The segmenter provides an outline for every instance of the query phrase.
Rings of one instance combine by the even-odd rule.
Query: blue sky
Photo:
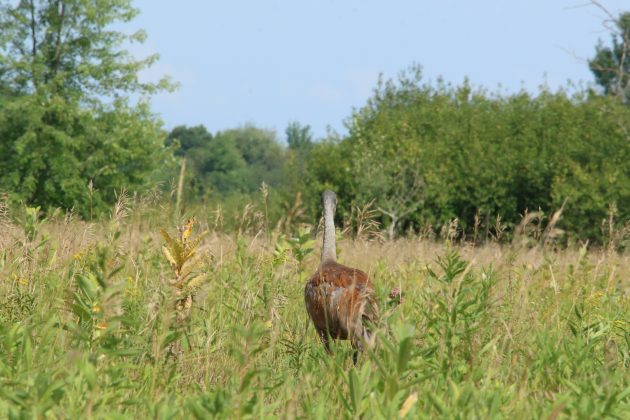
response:
[[[542,83],[554,90],[570,81],[591,84],[592,79],[585,60],[592,56],[598,38],[608,42],[609,36],[602,24],[605,15],[586,0],[445,0],[439,1],[417,0],[344,0],[229,0],[217,1],[187,0],[139,0],[134,3],[142,12],[131,26],[145,29],[149,36],[146,43],[132,52],[139,55],[157,52],[161,57],[160,62],[143,75],[150,80],[167,73],[182,85],[176,93],[158,95],[153,101],[153,108],[163,119],[167,129],[182,124],[190,125],[203,124],[212,132],[249,123],[277,131],[281,139],[290,120],[310,124],[317,137],[325,135],[327,126],[344,134],[343,120],[350,116],[353,108],[364,105],[381,72],[385,77],[393,77],[413,63],[422,65],[427,82],[441,77],[458,85],[468,76],[473,85],[513,92],[523,88],[535,92]],[[630,10],[630,0],[601,0],[610,11]]]

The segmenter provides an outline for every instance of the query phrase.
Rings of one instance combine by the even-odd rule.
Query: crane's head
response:
[[[330,210],[334,211],[336,207],[337,203],[337,200],[336,195],[333,191],[327,190],[323,192],[322,197],[322,203],[324,208]]]

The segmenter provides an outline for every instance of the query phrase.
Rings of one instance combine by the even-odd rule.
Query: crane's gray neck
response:
[[[324,225],[323,246],[322,248],[321,263],[323,265],[330,262],[336,262],[335,228],[334,221],[334,217],[336,205],[336,195],[331,191],[324,191],[322,199],[323,203]]]

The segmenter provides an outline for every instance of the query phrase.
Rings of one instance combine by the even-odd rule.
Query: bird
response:
[[[324,231],[320,265],[316,272],[312,275],[306,284],[304,292],[305,304],[308,314],[314,325],[316,331],[328,353],[331,354],[330,339],[349,340],[354,348],[353,361],[356,366],[359,351],[364,349],[366,344],[370,347],[374,345],[374,338],[373,330],[378,318],[378,307],[376,302],[375,289],[368,275],[359,269],[348,267],[338,263],[336,257],[335,232],[334,218],[337,202],[336,194],[332,191],[327,190],[322,193],[322,199],[324,223]]]

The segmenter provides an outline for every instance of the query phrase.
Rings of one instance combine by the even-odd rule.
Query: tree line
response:
[[[489,91],[469,84],[424,83],[420,66],[412,66],[395,80],[380,80],[364,106],[352,112],[346,121],[347,134],[315,139],[309,126],[293,121],[283,135],[250,124],[211,133],[203,126],[179,126],[167,132],[150,109],[150,95],[175,87],[167,78],[154,84],[141,83],[137,73],[156,61],[156,55],[138,61],[123,49],[127,42],[142,42],[147,35],[141,31],[128,36],[110,29],[112,23],[131,21],[137,13],[130,0],[107,0],[97,3],[86,0],[0,2],[0,192],[9,203],[76,210],[83,218],[97,217],[110,207],[122,187],[140,193],[159,184],[165,189],[178,175],[182,160],[187,163],[183,197],[188,206],[247,202],[263,188],[269,192],[269,218],[278,220],[299,193],[303,201],[302,221],[317,222],[319,215],[319,195],[326,188],[334,189],[343,197],[338,218],[348,217],[354,207],[369,203],[391,236],[424,229],[438,231],[456,219],[461,232],[497,229],[498,219],[509,233],[528,214],[540,210],[548,215],[563,208],[561,224],[566,240],[604,241],[603,223],[630,220],[630,63],[630,12],[614,16],[610,42],[598,44],[589,63],[598,87],[507,93]]]

